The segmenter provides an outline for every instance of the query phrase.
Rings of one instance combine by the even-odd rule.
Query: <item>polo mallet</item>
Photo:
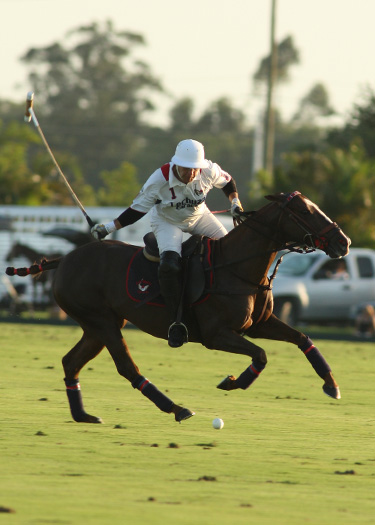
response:
[[[34,93],[32,92],[28,92],[26,102],[26,109],[24,118],[25,122],[29,122],[32,120],[47,150],[58,172],[62,178],[70,193],[73,199],[82,212],[91,229],[95,224],[92,220],[88,215],[85,209],[75,193],[69,183],[56,160],[49,146],[41,128],[37,119],[35,113],[33,109]]]

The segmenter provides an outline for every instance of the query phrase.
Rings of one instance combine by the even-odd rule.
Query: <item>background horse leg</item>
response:
[[[163,393],[145,377],[141,375],[137,366],[133,360],[118,324],[113,319],[103,318],[102,315],[100,321],[97,322],[94,329],[98,339],[102,341],[107,348],[116,366],[118,373],[125,378],[146,397],[151,401],[162,411],[168,413],[174,413],[176,421],[180,422],[194,415],[194,412],[177,405]]]
[[[84,409],[78,376],[80,371],[86,364],[100,353],[104,345],[94,338],[89,337],[85,332],[80,341],[63,357],[62,362],[65,374],[64,379],[71,412],[73,419],[77,422],[98,423],[102,423],[101,418],[88,414]]]
[[[255,325],[248,329],[245,333],[252,338],[261,338],[289,342],[298,346],[310,363],[316,372],[324,381],[323,390],[325,394],[335,399],[341,399],[339,387],[334,378],[330,367],[318,349],[309,337],[301,332],[292,328],[280,320],[273,314],[272,314],[266,322]]]

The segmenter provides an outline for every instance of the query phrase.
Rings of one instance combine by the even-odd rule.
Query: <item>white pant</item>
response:
[[[157,240],[160,254],[166,251],[173,251],[181,255],[181,247],[183,239],[183,232],[186,232],[192,235],[195,234],[202,235],[216,239],[220,238],[227,234],[227,231],[219,220],[207,209],[192,227],[180,224],[180,225],[171,224],[157,214],[156,213],[152,214],[151,226]]]

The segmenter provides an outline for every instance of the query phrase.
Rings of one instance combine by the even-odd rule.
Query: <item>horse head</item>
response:
[[[5,258],[6,261],[10,261],[17,257],[22,256],[26,258],[30,261],[33,262],[41,256],[37,251],[30,247],[19,242],[15,242],[10,249],[8,253]]]
[[[9,262],[10,261],[11,261],[19,255],[19,249],[21,245],[19,244],[21,243],[15,242],[11,247],[9,251],[5,257],[5,261]]]
[[[300,242],[310,248],[323,250],[330,258],[339,258],[348,254],[351,242],[350,238],[345,235],[339,226],[323,213],[317,205],[297,191],[290,193],[282,193],[266,196],[266,199],[277,203],[280,209],[281,214],[279,219],[278,226],[284,233],[288,237],[288,241],[293,241]]]

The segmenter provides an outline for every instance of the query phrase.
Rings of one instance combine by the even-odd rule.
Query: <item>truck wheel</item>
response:
[[[292,326],[296,325],[298,321],[298,316],[299,312],[298,305],[295,300],[291,299],[280,299],[275,305],[274,309],[274,313],[280,320],[289,325]]]

